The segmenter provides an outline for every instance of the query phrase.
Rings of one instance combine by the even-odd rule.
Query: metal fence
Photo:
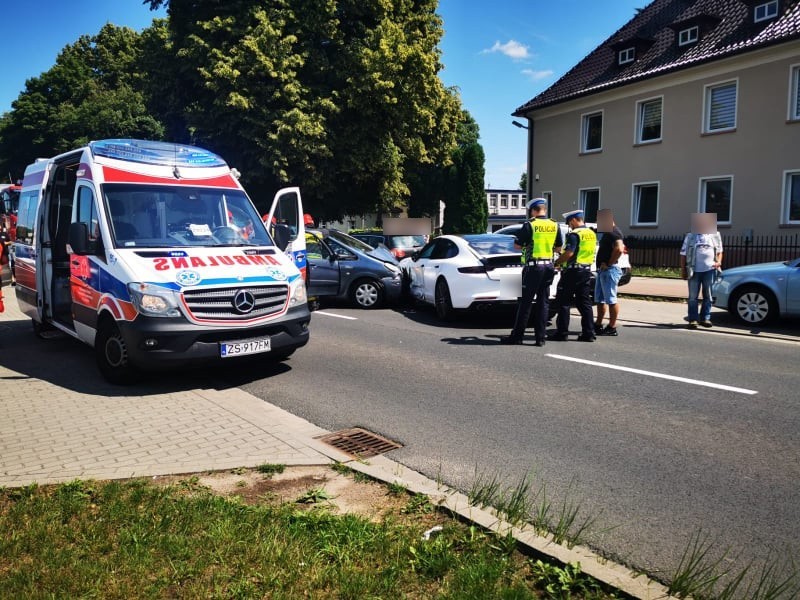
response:
[[[724,267],[729,268],[744,265],[767,262],[791,260],[800,257],[800,234],[783,236],[722,236],[724,255]],[[648,237],[626,236],[625,241],[632,266],[659,268],[680,268],[680,251],[684,236],[658,236]]]

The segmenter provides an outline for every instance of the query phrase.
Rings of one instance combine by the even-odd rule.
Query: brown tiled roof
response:
[[[655,0],[587,56],[549,88],[515,111],[513,116],[525,116],[526,112],[631,83],[759,48],[800,38],[800,0],[780,0],[779,5],[779,17],[754,24],[753,6],[760,3],[752,0]],[[697,44],[681,47],[677,45],[678,23],[701,24],[701,35]],[[637,48],[636,61],[625,65],[617,65],[617,52],[627,41]],[[703,34],[703,22],[711,28]]]

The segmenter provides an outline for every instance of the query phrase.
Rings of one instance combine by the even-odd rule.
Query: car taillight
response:
[[[485,265],[481,265],[482,266],[459,267],[458,270],[460,273],[475,274],[479,274],[486,273],[487,269]]]

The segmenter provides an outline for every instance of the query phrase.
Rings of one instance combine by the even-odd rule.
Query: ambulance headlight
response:
[[[144,283],[134,283],[127,284],[131,297],[133,303],[138,312],[146,316],[165,317],[177,317],[182,316],[178,308],[174,293],[159,287]]]
[[[292,286],[290,289],[289,306],[296,306],[307,302],[306,286],[302,279],[298,279]]]

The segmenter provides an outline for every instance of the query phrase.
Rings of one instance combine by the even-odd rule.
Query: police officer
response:
[[[557,331],[547,338],[556,341],[566,341],[568,337],[570,316],[570,309],[574,299],[581,318],[581,333],[577,340],[585,342],[595,342],[595,337],[592,300],[593,302],[594,280],[591,268],[595,256],[596,242],[596,235],[593,230],[585,226],[583,210],[574,210],[563,215],[571,230],[567,237],[564,251],[555,263],[556,268],[563,266],[556,296],[556,303],[558,307]]]
[[[531,220],[523,224],[515,242],[515,247],[522,249],[522,295],[518,300],[515,323],[510,335],[501,337],[500,342],[504,344],[521,344],[535,298],[534,322],[535,346],[544,346],[545,342],[548,305],[549,288],[554,276],[553,251],[560,251],[562,244],[561,233],[557,222],[547,217],[547,201],[541,197],[530,201],[528,205],[528,215]]]

